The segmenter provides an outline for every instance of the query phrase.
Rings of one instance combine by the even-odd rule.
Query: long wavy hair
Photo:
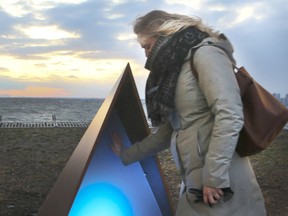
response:
[[[193,26],[204,32],[208,33],[210,36],[219,37],[219,32],[214,30],[210,27],[206,25],[202,22],[201,18],[197,17],[191,17],[184,15],[174,14],[159,10],[153,10],[145,15],[137,18],[134,22],[134,32],[138,37],[139,42],[146,39],[150,37],[169,36],[188,27]]]

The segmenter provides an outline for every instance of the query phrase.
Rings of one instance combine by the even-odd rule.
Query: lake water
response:
[[[90,123],[95,116],[105,99],[87,99],[79,98],[75,99],[59,98],[0,98],[0,122],[5,123],[10,123],[23,122],[21,123],[53,122],[53,115],[58,122],[79,122]],[[142,102],[145,113],[145,103],[143,99]],[[288,125],[287,123],[284,129],[288,130]]]
[[[83,99],[51,98],[0,98],[0,121],[5,122],[48,122],[53,121],[52,116],[56,117],[56,121],[73,122],[91,122],[104,100],[105,99]]]

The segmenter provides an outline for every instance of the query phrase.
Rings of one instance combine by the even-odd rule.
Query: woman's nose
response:
[[[145,56],[148,57],[149,55],[149,50],[147,49],[145,49]]]
[[[145,56],[148,57],[151,51],[152,47],[148,48],[145,48]]]

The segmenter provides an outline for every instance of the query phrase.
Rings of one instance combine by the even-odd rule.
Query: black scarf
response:
[[[148,114],[153,126],[158,126],[174,109],[174,98],[176,85],[183,62],[190,49],[198,44],[205,38],[209,36],[208,33],[203,32],[194,27],[189,27],[171,36],[163,37],[159,37],[147,59],[145,66],[150,72],[146,84],[146,105]]]

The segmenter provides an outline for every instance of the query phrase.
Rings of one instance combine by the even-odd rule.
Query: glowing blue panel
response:
[[[161,212],[148,182],[146,178],[140,163],[135,163],[128,166],[123,165],[119,157],[114,154],[110,146],[112,144],[111,135],[113,131],[119,132],[122,136],[124,144],[126,147],[131,145],[124,129],[117,115],[113,112],[101,136],[100,141],[97,145],[87,170],[70,211],[68,216],[151,216],[162,216]]]

